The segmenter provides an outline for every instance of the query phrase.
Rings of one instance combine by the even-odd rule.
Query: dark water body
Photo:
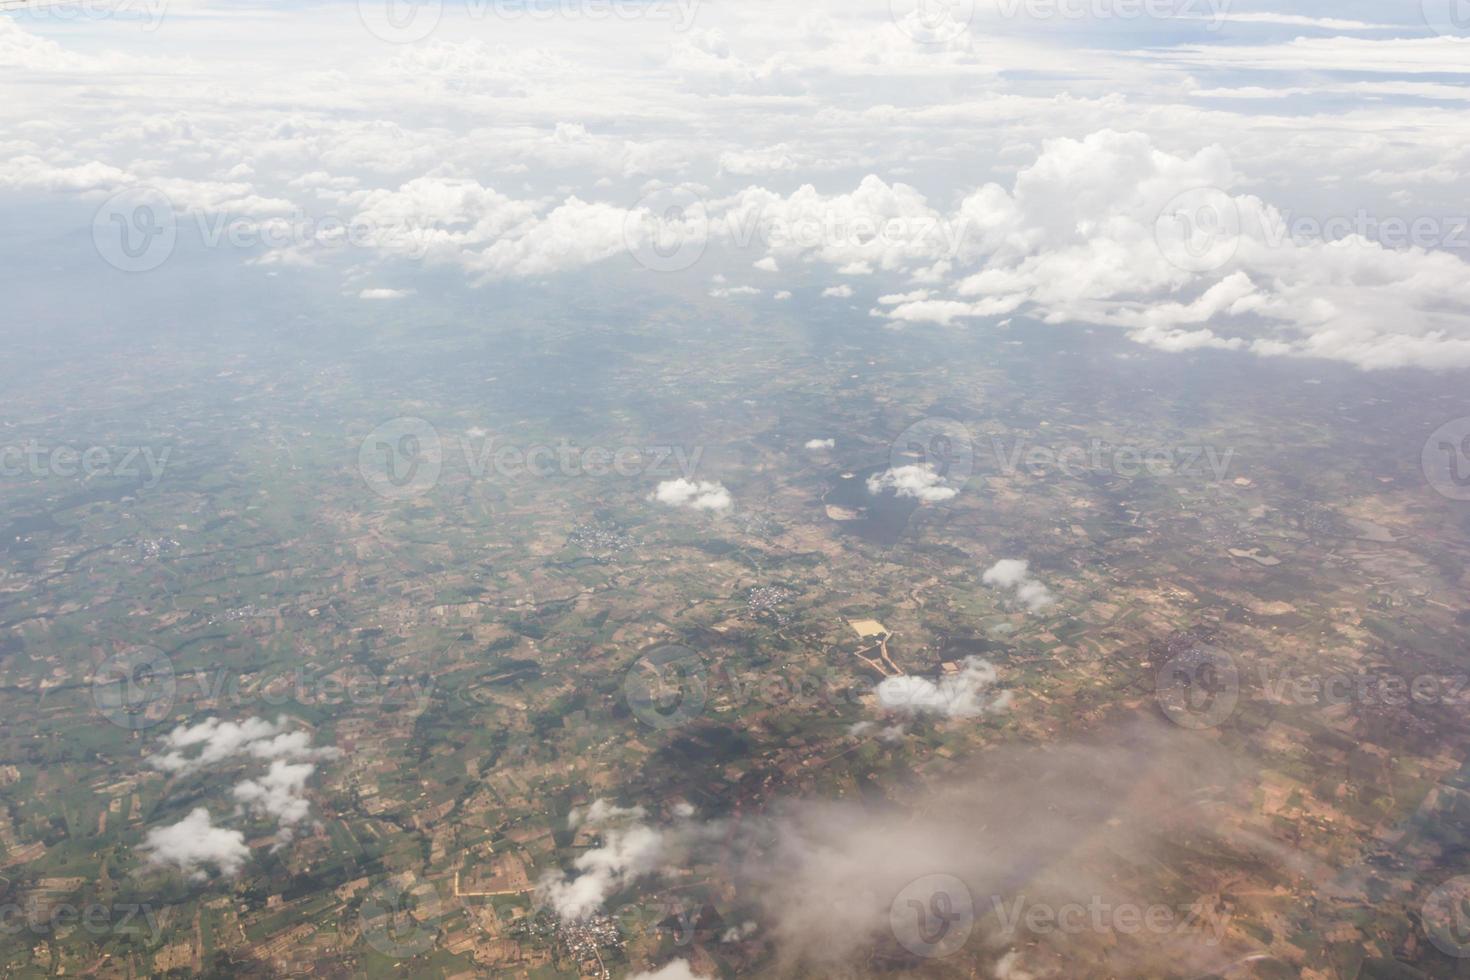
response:
[[[912,516],[919,507],[918,501],[908,497],[899,497],[888,490],[876,496],[868,492],[866,484],[869,477],[884,472],[886,467],[878,466],[857,471],[847,480],[839,473],[834,479],[833,485],[824,498],[825,503],[861,512],[863,516],[857,520],[838,522],[838,527],[842,531],[883,546],[893,546],[902,539]]]

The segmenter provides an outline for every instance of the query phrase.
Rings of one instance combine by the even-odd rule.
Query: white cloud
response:
[[[0,107],[0,188],[92,201],[141,183],[166,192],[183,215],[333,218],[352,229],[353,251],[316,242],[278,247],[259,262],[304,264],[332,251],[371,274],[404,275],[406,262],[455,267],[473,283],[570,273],[635,251],[662,220],[661,244],[700,235],[703,216],[717,217],[710,247],[751,248],[748,260],[774,277],[804,265],[883,277],[878,314],[898,324],[949,323],[1021,313],[1041,321],[1116,325],[1137,342],[1172,351],[1214,349],[1338,360],[1365,368],[1470,366],[1470,281],[1464,261],[1445,248],[1395,250],[1357,239],[1337,246],[1271,241],[1273,221],[1310,206],[1449,220],[1463,210],[1453,193],[1470,163],[1460,132],[1470,97],[1447,80],[1467,74],[1463,38],[1428,36],[1417,14],[1396,25],[1267,8],[1225,14],[1232,30],[1207,39],[1183,18],[1139,21],[1137,46],[1101,45],[1065,24],[980,11],[984,25],[925,43],[896,28],[887,12],[815,0],[794,23],[761,5],[700,6],[699,28],[670,39],[666,24],[602,23],[595,32],[471,17],[449,6],[437,36],[382,57],[379,42],[326,13],[219,8],[140,39],[109,32],[106,44],[33,18],[0,18],[0,74],[15,94]],[[1160,255],[1152,232],[1163,204],[1190,187],[1219,187],[1243,212],[1242,243],[1230,264],[1203,274],[1176,268]],[[674,222],[637,201],[651,188],[689,187],[704,207]],[[224,28],[232,38],[228,59],[196,57]],[[771,280],[775,298],[788,299],[793,281]]]
[[[141,847],[151,863],[173,866],[193,878],[204,878],[206,865],[213,865],[222,876],[233,877],[251,856],[241,832],[214,826],[207,808],[199,807],[175,825],[149,830]]]
[[[878,684],[876,691],[880,705],[887,710],[911,714],[934,714],[949,718],[973,718],[1004,710],[1010,703],[1009,691],[992,695],[991,689],[999,677],[995,667],[987,661],[973,657],[965,659],[958,673],[941,675],[935,680],[909,675],[887,678]]]
[[[636,825],[607,831],[601,846],[586,851],[575,860],[573,873],[550,873],[538,883],[537,896],[565,919],[581,919],[599,911],[610,896],[638,878],[658,870],[665,855],[665,841],[663,832],[645,825]]]
[[[982,583],[993,588],[1013,590],[1018,601],[1035,613],[1055,603],[1055,598],[1043,583],[1031,576],[1028,560],[1004,559],[997,562],[982,575]]]
[[[822,297],[841,298],[851,298],[854,294],[853,288],[845,284],[824,289],[822,293]]]
[[[720,511],[729,509],[733,502],[729,492],[721,483],[705,481],[692,481],[682,478],[661,482],[649,499],[674,507],[697,510]]]
[[[807,450],[818,451],[831,449],[835,447],[835,439],[831,438],[814,438],[807,441],[804,446]]]
[[[241,780],[232,788],[232,797],[239,806],[258,816],[276,820],[282,842],[292,839],[295,827],[309,814],[309,802],[304,794],[307,781],[316,771],[316,761],[337,758],[343,753],[334,747],[313,747],[309,730],[288,730],[285,716],[273,723],[254,717],[241,723],[224,722],[212,717],[193,726],[179,726],[163,737],[166,751],[149,756],[146,761],[155,768],[177,776],[185,776],[242,759],[270,762],[265,775]]]
[[[284,839],[290,839],[294,827],[308,816],[311,807],[305,795],[306,782],[316,769],[313,763],[289,763],[279,759],[272,762],[266,775],[258,779],[248,779],[236,785],[232,791],[234,798],[256,815],[273,818],[281,829]]]
[[[287,721],[283,716],[273,723],[254,716],[242,723],[227,722],[211,717],[193,726],[179,726],[165,736],[163,740],[166,751],[148,757],[149,764],[160,770],[179,775],[185,775],[205,769],[241,755],[263,760],[281,759],[294,761],[335,758],[341,753],[334,747],[312,747],[310,733],[304,730],[286,731]],[[199,748],[198,755],[188,756],[186,750]]]
[[[360,291],[359,298],[366,300],[389,300],[403,298],[414,294],[416,290],[408,289],[378,288],[368,288]]]
[[[576,829],[584,825],[595,826],[622,820],[641,820],[647,816],[647,810],[641,806],[622,808],[599,797],[585,810],[575,807],[569,812],[568,825],[569,829]]]
[[[702,976],[695,973],[687,960],[678,959],[673,961],[661,968],[650,972],[640,972],[629,976],[628,980],[703,980]]]
[[[958,489],[945,485],[942,478],[936,473],[932,465],[925,463],[892,468],[869,477],[866,484],[869,493],[876,496],[889,489],[897,496],[912,498],[928,503],[936,503],[951,499],[959,493]]]

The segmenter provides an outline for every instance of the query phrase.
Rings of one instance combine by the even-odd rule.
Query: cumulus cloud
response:
[[[844,284],[839,286],[829,287],[823,290],[822,296],[833,298],[851,298],[854,294],[852,287]]]
[[[570,873],[551,873],[541,879],[537,891],[539,900],[548,905],[560,916],[570,920],[583,919],[600,910],[609,897],[639,877],[653,873],[662,867],[667,852],[665,836],[660,830],[643,824],[635,824],[629,827],[607,830],[601,846],[586,851],[574,861],[574,871]]]
[[[695,510],[720,511],[729,509],[733,503],[730,493],[721,483],[706,481],[692,481],[682,478],[661,482],[649,499],[669,506]]]
[[[871,734],[881,741],[890,743],[899,741],[906,732],[902,724],[885,726],[872,721],[860,721],[848,727],[848,734],[854,737],[865,737]]]
[[[695,973],[687,960],[675,960],[660,968],[650,972],[640,972],[630,975],[629,980],[703,980],[702,976]]]
[[[287,731],[287,720],[283,716],[273,723],[255,716],[241,723],[227,722],[211,717],[193,726],[179,726],[164,737],[165,751],[149,756],[147,760],[153,767],[172,774],[185,775],[211,767],[237,756],[266,760],[307,760],[336,758],[341,752],[334,747],[313,747],[311,733],[304,730]],[[188,755],[188,750],[199,749],[196,755]]]
[[[734,286],[717,288],[710,291],[711,298],[728,298],[738,296],[751,296],[760,295],[762,291],[759,288],[747,286]]]
[[[177,824],[149,830],[141,847],[151,863],[174,867],[192,878],[201,879],[206,877],[205,866],[213,866],[222,876],[233,877],[251,856],[241,832],[215,826],[207,809],[198,806]]]
[[[212,717],[192,726],[179,726],[163,737],[165,751],[147,757],[149,765],[174,776],[183,777],[243,759],[270,763],[265,775],[245,778],[232,787],[232,796],[241,811],[276,821],[281,844],[292,839],[297,825],[308,816],[310,807],[305,792],[306,783],[317,769],[316,761],[340,757],[340,749],[313,746],[311,733],[304,730],[287,730],[288,720],[283,716],[273,723],[260,718],[250,718],[241,723],[224,722]]]
[[[292,838],[295,826],[309,815],[310,806],[305,794],[306,781],[317,770],[313,763],[293,763],[277,760],[272,762],[266,775],[258,779],[248,779],[236,785],[232,791],[233,797],[255,815],[275,819],[284,841]]]
[[[569,812],[568,823],[569,829],[576,829],[582,826],[598,826],[606,823],[624,820],[641,820],[647,816],[646,808],[640,806],[622,807],[599,798],[584,810],[575,807]]]
[[[1010,691],[991,694],[999,673],[992,664],[980,658],[970,657],[963,662],[959,671],[953,674],[942,674],[936,679],[913,676],[899,676],[886,678],[875,688],[879,703],[886,710],[911,714],[931,714],[949,718],[974,718],[1004,710],[1011,701]]]
[[[1047,608],[1055,602],[1055,598],[1046,586],[1030,574],[1028,560],[1004,559],[997,562],[982,574],[982,582],[989,587],[1005,590],[1013,590],[1018,601],[1034,612]]]
[[[835,439],[831,438],[814,438],[807,441],[804,446],[807,450],[818,451],[831,449],[835,447]]]
[[[957,320],[1027,311],[1050,322],[1100,323],[1124,328],[1131,339],[1169,352],[1211,348],[1342,359],[1363,368],[1470,366],[1469,265],[1448,252],[1390,248],[1359,235],[1332,241],[1299,239],[1286,233],[1289,218],[1257,197],[1232,192],[1242,181],[1230,157],[1218,146],[1181,156],[1159,150],[1145,134],[1102,131],[1080,139],[1049,139],[1036,163],[1019,172],[1010,190],[991,183],[965,198],[951,222],[964,230],[956,258],[978,268],[955,281],[951,297],[903,298],[876,313],[898,322],[950,324]],[[1219,256],[1201,258],[1213,247]]]
[[[869,494],[876,496],[885,491],[892,491],[896,496],[912,498],[928,503],[935,503],[948,500],[958,495],[958,489],[946,486],[931,464],[925,463],[892,468],[869,477],[866,484]]]
[[[601,910],[609,898],[640,879],[683,861],[692,845],[706,841],[710,827],[692,822],[696,809],[683,800],[672,807],[675,821],[667,827],[656,827],[647,822],[647,810],[641,806],[623,807],[599,798],[584,810],[574,808],[567,819],[570,829],[602,827],[600,844],[577,856],[570,872],[550,872],[537,882],[537,900],[568,920],[583,919]]]

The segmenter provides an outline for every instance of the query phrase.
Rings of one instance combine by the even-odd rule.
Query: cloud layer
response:
[[[1463,31],[1412,11],[1356,9],[1331,19],[1280,9],[1119,13],[1125,5],[1095,4],[1075,15],[1045,4],[978,4],[972,21],[936,26],[888,5],[807,4],[797,18],[777,3],[652,5],[635,17],[594,19],[590,5],[566,5],[558,18],[513,17],[499,6],[447,4],[427,35],[396,45],[354,4],[323,4],[289,13],[203,0],[156,23],[120,18],[78,27],[38,13],[0,18],[0,77],[13,93],[0,108],[0,192],[97,208],[118,192],[146,186],[168,197],[188,240],[202,236],[254,267],[307,269],[354,298],[408,297],[422,271],[450,269],[472,284],[573,275],[595,263],[621,262],[635,288],[665,288],[673,278],[729,272],[719,299],[762,304],[767,297],[883,295],[872,312],[894,326],[1096,323],[1156,349],[1327,358],[1369,369],[1470,367],[1470,297],[1463,210],[1456,190],[1469,170]]]

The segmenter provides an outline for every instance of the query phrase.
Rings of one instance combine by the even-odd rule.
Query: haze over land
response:
[[[1470,529],[1470,221],[1461,190],[1470,161],[1470,38],[1447,3],[953,0],[942,4],[551,0],[254,4],[99,0],[0,11],[0,716],[0,974],[74,976],[939,977],[1456,977],[1470,953],[1464,918]]]

